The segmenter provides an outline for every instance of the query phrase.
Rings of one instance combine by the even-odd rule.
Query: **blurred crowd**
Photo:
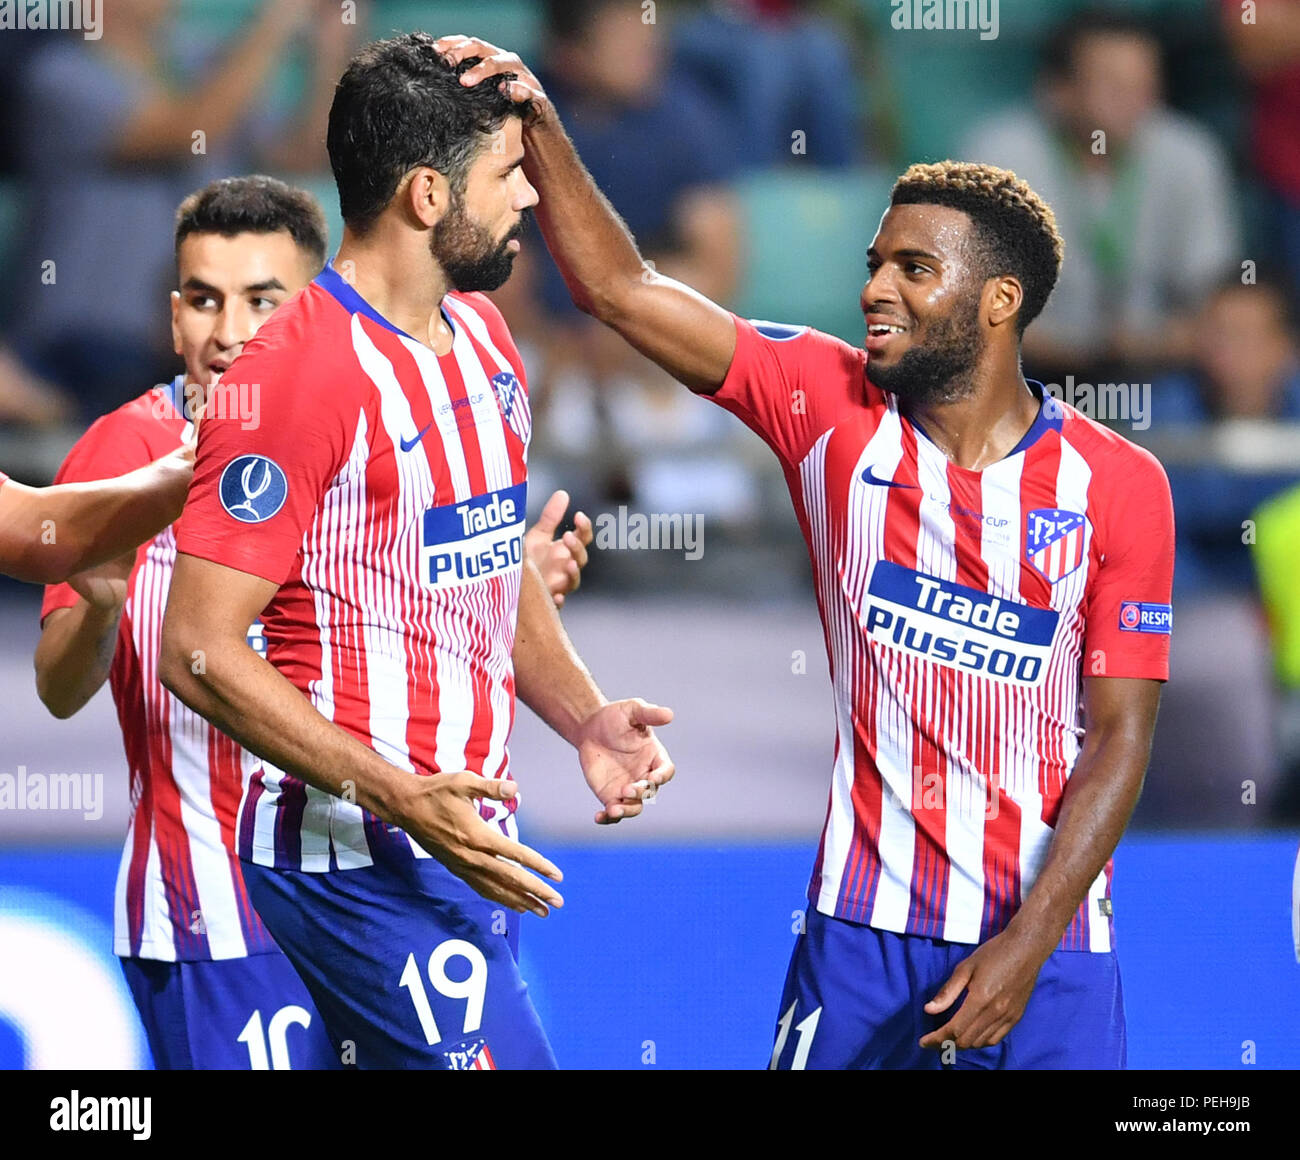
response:
[[[493,0],[360,0],[352,23],[337,0],[110,0],[98,40],[75,33],[0,31],[0,251],[11,274],[0,288],[0,451],[21,446],[33,431],[76,433],[97,415],[176,373],[167,325],[172,215],[183,196],[217,175],[269,171],[318,192],[339,229],[322,139],[333,82],[358,44],[396,30],[469,31],[522,53],[544,81],[588,166],[658,268],[748,315],[767,307],[862,342],[857,303],[868,243],[894,177],[909,162],[959,156],[1013,168],[1052,204],[1067,245],[1065,269],[1049,306],[1025,337],[1025,373],[1048,384],[1127,384],[1145,412],[1094,416],[1153,446],[1172,481],[1179,534],[1175,599],[1260,596],[1274,636],[1277,679],[1300,700],[1300,414],[1296,304],[1300,299],[1300,0],[1133,0],[1106,10],[1072,0],[1001,0],[996,39],[973,30],[900,28],[892,0]],[[693,399],[609,332],[577,313],[536,233],[498,297],[524,354],[534,401],[536,494],[564,485],[587,510],[704,513],[715,547],[795,537],[772,465],[737,423]],[[802,582],[802,553],[780,555],[795,584]],[[772,557],[753,556],[752,570],[771,574]],[[1300,739],[1286,759],[1300,766]]]

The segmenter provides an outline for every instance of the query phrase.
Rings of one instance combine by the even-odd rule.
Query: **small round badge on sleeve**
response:
[[[271,518],[281,509],[287,497],[287,479],[283,470],[271,459],[258,455],[245,455],[232,460],[222,472],[219,489],[222,506],[229,515],[243,523],[259,523]]]

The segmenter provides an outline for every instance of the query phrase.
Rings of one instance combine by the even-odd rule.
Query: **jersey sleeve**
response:
[[[124,420],[120,412],[114,412],[95,421],[68,453],[55,476],[54,484],[86,482],[111,478],[145,466],[155,458],[148,441],[137,426]],[[45,586],[41,612],[42,621],[53,611],[74,606],[81,598],[67,582]]]
[[[833,337],[807,327],[746,320],[733,315],[737,333],[737,345],[729,371],[720,389],[710,398],[738,417],[768,444],[787,468],[798,464],[819,437],[857,394],[861,402],[868,390],[862,353]]]
[[[303,358],[309,347],[300,340],[275,344],[262,342],[236,360],[213,391],[200,424],[194,476],[177,531],[177,551],[251,574],[280,585],[289,577],[324,494],[347,459],[343,392],[321,358]],[[240,391],[257,400],[252,409],[221,404],[222,392]]]
[[[1174,557],[1174,520],[1170,489],[1164,469],[1150,453],[1128,445],[1132,458],[1106,466],[1099,477],[1111,500],[1101,509],[1101,562],[1086,599],[1086,619],[1084,675],[1167,680],[1173,615],[1171,597]]]

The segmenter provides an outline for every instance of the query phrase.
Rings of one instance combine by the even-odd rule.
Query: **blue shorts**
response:
[[[283,953],[265,953],[237,959],[214,961],[167,962],[137,958],[122,958],[123,971],[142,1020],[156,1070],[240,1070],[337,1069],[343,1066],[303,983]]]
[[[245,862],[242,867],[252,902],[266,926],[306,982],[333,1040],[340,1044],[344,1063],[367,1069],[555,1069],[556,1061],[516,965],[518,915],[483,898],[434,859],[413,860],[319,873],[272,869]]]
[[[874,929],[809,910],[806,929],[796,942],[780,1003],[775,1047],[769,1067],[784,1069],[940,1069],[946,1066],[940,1051],[919,1048],[919,1039],[947,1023],[959,1005],[936,1017],[922,1009],[975,947]],[[1021,1019],[997,1046],[956,1052],[951,1066],[957,1069],[1123,1069],[1126,1065],[1126,1035],[1119,969],[1115,954],[1057,950],[1045,962]]]

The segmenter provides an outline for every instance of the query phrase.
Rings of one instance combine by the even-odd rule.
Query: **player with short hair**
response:
[[[584,170],[541,88],[515,55],[473,39],[440,41],[453,60],[484,58],[461,77],[476,86],[500,76],[502,92],[527,105],[525,172],[540,192],[539,225],[576,301],[689,387],[735,413],[766,440],[781,461],[810,554],[831,671],[837,731],[828,814],[808,895],[813,906],[795,948],[780,1007],[771,1067],[1122,1067],[1126,1058],[1122,998],[1112,936],[1111,857],[1141,790],[1169,648],[1173,529],[1168,482],[1156,459],[1023,379],[1020,339],[1051,293],[1064,252],[1050,209],[1015,174],[979,164],[914,165],[898,180],[868,255],[869,278],[860,295],[867,328],[865,351],[805,327],[746,322],[644,265],[630,235]]]
[[[183,701],[262,759],[246,784],[235,837],[254,906],[307,985],[345,1061],[364,1067],[491,1068],[554,1067],[554,1059],[514,960],[518,910],[544,914],[560,903],[553,864],[516,840],[515,791],[507,745],[517,695],[575,746],[604,824],[635,816],[673,767],[652,729],[672,713],[640,701],[607,702],[572,651],[539,573],[523,552],[530,409],[522,364],[501,315],[483,294],[508,278],[533,191],[521,172],[521,107],[489,85],[466,90],[427,35],[416,33],[369,45],[352,61],[337,88],[326,136],[346,229],[336,260],[249,341],[222,381],[262,383],[262,422],[253,430],[210,406],[201,424],[195,479],[178,531],[178,555],[162,636],[160,679]],[[259,615],[266,635],[265,661],[247,646],[244,628]]]
[[[247,753],[165,690],[157,679],[158,642],[176,554],[175,528],[167,527],[139,550],[47,589],[35,662],[38,693],[55,717],[70,718],[109,680],[130,766],[133,809],[116,887],[115,943],[158,1068],[338,1068],[339,1058],[305,987],[250,905],[233,839]],[[61,482],[128,470],[187,441],[190,422],[216,391],[220,409],[251,425],[260,421],[260,384],[217,384],[243,347],[277,308],[309,283],[326,261],[326,226],[321,208],[310,194],[267,176],[218,180],[187,197],[178,208],[174,233],[178,286],[171,296],[173,342],[185,368],[166,388],[158,387],[98,420],[74,447],[59,472]],[[585,553],[580,522],[571,547],[542,529],[536,557],[557,580],[557,600],[573,588]],[[568,499],[558,492],[546,512],[552,531]],[[254,620],[247,633],[251,648],[262,649],[262,625]]]

